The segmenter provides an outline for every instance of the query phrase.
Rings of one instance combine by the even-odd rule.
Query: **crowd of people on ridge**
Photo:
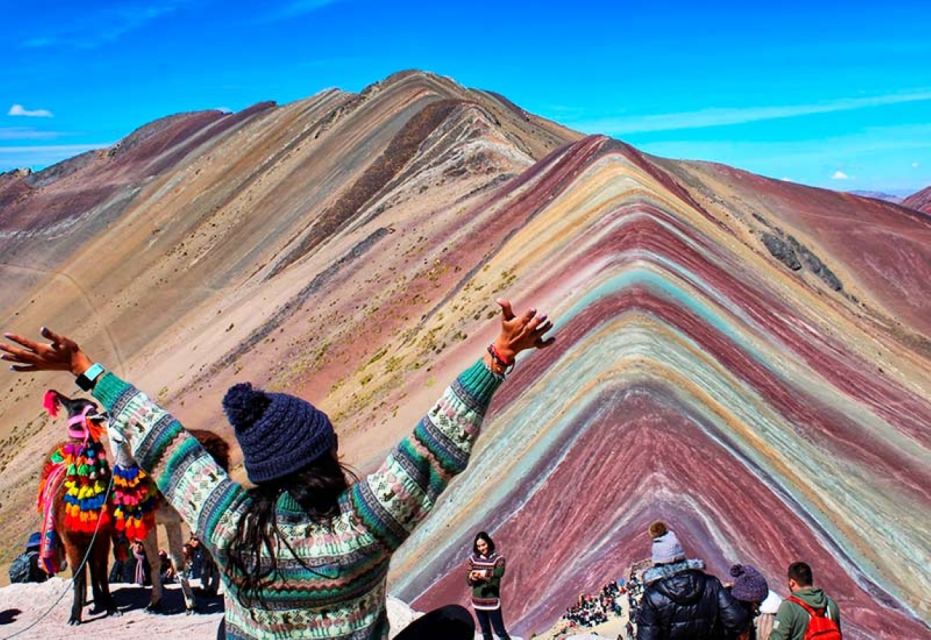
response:
[[[594,627],[607,621],[610,615],[620,616],[623,612],[622,597],[626,592],[623,580],[610,582],[604,585],[598,594],[580,594],[577,603],[573,606],[568,608],[562,618],[575,627]]]
[[[637,564],[631,570],[626,585],[625,584],[628,604],[628,614],[629,620],[636,620],[638,615],[644,587],[642,580],[642,570],[638,570]],[[650,567],[649,563],[636,563],[639,564],[645,564]]]

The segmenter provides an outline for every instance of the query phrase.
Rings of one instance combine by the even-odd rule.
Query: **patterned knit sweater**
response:
[[[494,610],[500,608],[500,582],[505,572],[506,565],[504,556],[493,552],[487,556],[474,553],[470,555],[468,565],[468,582],[473,589],[472,594],[472,604],[475,609],[484,610]],[[475,579],[472,578],[473,572],[477,572],[481,575]]]
[[[491,397],[504,378],[492,374],[481,360],[463,372],[417,425],[412,435],[401,441],[378,470],[352,485],[340,498],[340,513],[326,525],[315,524],[286,493],[278,504],[278,526],[293,551],[281,547],[278,553],[280,572],[274,584],[262,591],[268,607],[248,609],[237,601],[237,584],[224,575],[226,632],[229,640],[287,638],[361,640],[387,639],[386,582],[390,556],[427,515],[453,476],[464,470]],[[246,490],[230,478],[176,419],[141,392],[109,372],[97,381],[94,394],[111,414],[112,425],[124,432],[141,467],[155,477],[158,487],[210,550],[223,569],[229,560],[226,551],[250,499]]]

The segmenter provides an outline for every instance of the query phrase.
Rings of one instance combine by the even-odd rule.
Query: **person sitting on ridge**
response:
[[[30,535],[27,543],[25,551],[14,559],[9,568],[9,578],[11,583],[39,583],[44,582],[48,579],[48,575],[41,568],[39,564],[39,553],[41,538],[40,532],[35,532]]]
[[[246,473],[256,486],[250,490],[234,482],[174,417],[138,390],[90,359],[73,340],[43,328],[44,343],[5,333],[12,344],[0,344],[1,358],[13,362],[15,371],[65,370],[76,376],[78,384],[102,402],[112,418],[110,427],[127,439],[140,466],[156,478],[160,490],[210,551],[223,571],[226,638],[387,639],[386,582],[390,557],[430,511],[454,475],[464,471],[492,396],[520,351],[547,347],[555,340],[544,336],[554,325],[533,309],[517,316],[507,300],[499,300],[502,316],[499,335],[485,354],[458,376],[407,438],[403,439],[377,471],[351,484],[339,460],[336,434],[326,414],[303,399],[288,394],[264,392],[245,382],[229,388],[222,403],[243,452]],[[467,609],[456,605],[425,614],[397,636],[397,640],[473,638],[475,624]]]

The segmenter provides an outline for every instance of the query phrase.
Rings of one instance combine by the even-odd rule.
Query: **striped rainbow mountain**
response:
[[[109,149],[87,153],[35,174],[12,172],[0,176],[0,315],[4,329],[33,333],[44,323],[75,335],[94,356],[169,405],[187,425],[229,433],[218,405],[231,381],[243,379],[310,397],[334,418],[347,460],[363,472],[374,467],[456,374],[481,354],[493,335],[496,296],[544,310],[557,321],[557,344],[523,359],[496,398],[470,467],[394,560],[391,590],[418,608],[467,599],[462,564],[476,530],[490,530],[508,557],[507,615],[521,635],[549,627],[582,591],[593,591],[649,553],[646,525],[658,518],[672,524],[689,552],[724,577],[731,562],[756,564],[782,594],[785,566],[805,558],[842,608],[848,638],[929,638],[931,573],[931,215],[894,204],[782,182],[716,164],[659,159],[606,136],[584,136],[526,112],[503,97],[422,72],[403,72],[354,94],[333,89],[284,106],[263,102],[235,115],[214,111],[176,115],[148,124]],[[62,429],[40,416],[41,392],[47,384],[70,390],[68,379],[9,376],[0,403],[0,534],[8,561],[33,525],[29,517],[40,456]]]

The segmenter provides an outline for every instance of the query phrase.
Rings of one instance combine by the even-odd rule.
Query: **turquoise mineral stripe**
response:
[[[687,291],[668,276],[645,268],[628,269],[606,280],[593,288],[566,312],[560,315],[560,325],[568,324],[577,315],[602,298],[635,285],[641,285],[663,296],[676,302],[702,319],[703,323],[716,329],[752,356],[759,363],[768,369],[773,370],[772,362],[764,356],[753,342],[747,339],[744,332],[737,331],[733,322],[702,300],[695,294]],[[723,300],[721,306],[729,310],[738,311],[734,304],[725,304]],[[749,324],[755,324],[752,320],[745,318]],[[741,311],[738,316],[745,317]]]

